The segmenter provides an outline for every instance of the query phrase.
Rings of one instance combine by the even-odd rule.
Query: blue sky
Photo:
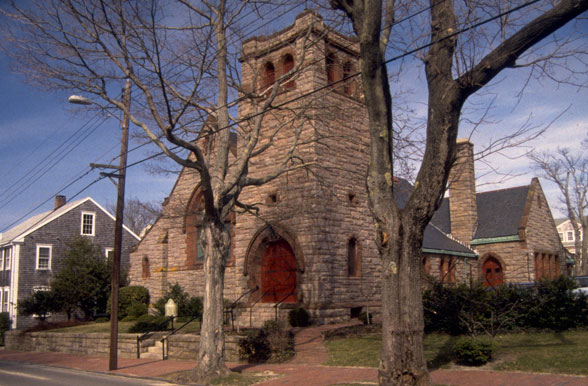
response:
[[[67,103],[68,93],[46,92],[28,85],[23,77],[10,71],[7,58],[3,56],[0,60],[0,107],[0,203],[0,232],[33,209],[30,215],[52,209],[55,194],[65,194],[68,200],[101,175],[100,171],[95,169],[66,189],[62,190],[67,184],[88,170],[89,163],[108,163],[120,153],[120,122],[114,119],[104,120],[93,113],[85,113],[82,108]],[[142,164],[129,169],[127,174],[126,197],[137,197],[142,200],[161,202],[169,193],[175,177],[148,174]],[[78,195],[75,199],[91,196],[101,204],[113,203],[116,199],[116,186],[108,179],[103,179]],[[150,145],[129,154],[128,164],[143,158],[156,149]],[[138,144],[130,141],[130,149]]]
[[[99,177],[99,170],[93,170],[64,190],[65,185],[88,170],[88,163],[107,163],[118,155],[120,150],[120,122],[112,118],[98,125],[103,119],[67,103],[68,92],[46,92],[27,85],[23,77],[10,71],[7,57],[1,56],[0,62],[0,191],[0,232],[23,216],[27,217],[52,208],[54,195],[63,194],[69,199],[78,194],[75,198],[90,196],[103,205],[115,201],[116,187],[106,178],[80,193],[83,188]],[[525,70],[509,70],[502,73],[484,93],[472,97],[465,107],[465,112],[495,97],[495,101],[485,124],[471,138],[478,150],[487,142],[522,125],[530,119],[531,124],[541,128],[567,109],[566,113],[554,122],[543,136],[521,148],[508,150],[501,154],[494,154],[487,159],[491,166],[510,176],[506,181],[494,173],[487,174],[483,164],[477,163],[477,174],[485,176],[477,180],[481,191],[528,184],[535,173],[530,168],[530,162],[525,158],[515,158],[530,148],[540,150],[555,150],[558,146],[579,147],[588,130],[588,90],[557,84],[549,81],[531,82],[524,90],[523,96],[519,98],[519,93],[525,82]],[[147,173],[144,164],[128,169],[126,195],[144,200],[161,202],[169,193],[175,180],[174,176],[155,175]],[[416,65],[401,82],[392,85],[393,90],[409,90],[408,98],[416,117],[426,117],[426,91],[423,72]],[[555,186],[541,180],[555,217],[561,217]],[[142,159],[156,150],[152,144],[129,154],[129,163]],[[71,136],[80,142],[68,154],[62,145]],[[470,128],[467,123],[462,123],[460,137],[470,136]],[[138,144],[131,141],[130,148]]]

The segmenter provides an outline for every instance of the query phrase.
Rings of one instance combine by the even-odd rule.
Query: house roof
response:
[[[514,188],[485,192],[476,194],[476,198],[478,211],[478,225],[473,239],[484,239],[518,235],[518,230],[524,213],[530,186],[528,185]]]
[[[70,202],[60,207],[34,216],[16,225],[5,232],[0,233],[0,245],[7,244],[11,242],[20,242],[24,241],[24,237],[40,228],[66,213],[88,201],[92,202],[97,207],[115,221],[115,217],[90,197],[87,197],[82,199]],[[139,240],[140,238],[126,226],[123,226],[131,235]]]

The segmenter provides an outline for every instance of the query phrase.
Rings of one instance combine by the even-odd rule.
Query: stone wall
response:
[[[10,350],[27,351],[52,352],[61,352],[70,354],[91,355],[109,355],[109,333],[63,333],[37,332],[23,333],[20,331],[8,331],[5,335],[5,347]],[[122,357],[136,357],[136,334],[119,334],[118,343],[118,354]]]
[[[23,333],[19,331],[7,331],[5,335],[5,348],[9,350],[48,352],[59,352],[71,354],[105,356],[109,355],[109,343],[110,337],[108,333],[62,333],[40,332]],[[179,334],[170,337],[168,345],[168,359],[195,359],[198,351],[200,336],[193,334]],[[119,334],[118,343],[118,356],[128,358],[136,358],[137,352],[137,334]],[[226,335],[225,341],[226,361],[235,362],[240,361],[238,343],[242,336]],[[150,342],[146,340],[142,345],[141,352],[147,351],[147,345],[154,343],[152,338]],[[156,339],[160,339],[163,334],[159,334]]]

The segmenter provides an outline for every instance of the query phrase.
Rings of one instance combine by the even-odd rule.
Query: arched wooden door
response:
[[[280,240],[268,244],[262,260],[262,284],[263,302],[277,302],[296,303],[296,262],[294,254],[289,244],[284,240]]]
[[[496,287],[502,284],[504,279],[503,276],[503,269],[499,261],[493,257],[488,257],[482,266],[482,273],[484,280],[484,286]]]

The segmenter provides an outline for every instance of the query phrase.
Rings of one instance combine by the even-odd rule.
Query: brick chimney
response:
[[[451,229],[451,235],[463,242],[469,244],[473,237],[477,224],[477,210],[475,186],[475,173],[474,168],[473,145],[467,138],[457,139],[457,152],[455,161],[449,176],[449,194]]]
[[[66,204],[66,196],[62,195],[56,195],[55,198],[54,205],[54,209],[57,209]]]

